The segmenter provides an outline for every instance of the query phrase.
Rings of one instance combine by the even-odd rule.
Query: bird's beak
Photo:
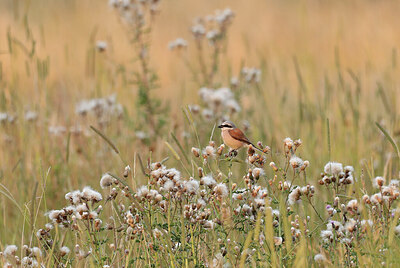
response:
[[[218,128],[223,128],[223,125],[219,125]]]

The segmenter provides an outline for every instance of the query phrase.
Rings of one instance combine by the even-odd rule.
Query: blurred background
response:
[[[131,42],[124,23],[106,1],[51,0],[20,1],[0,0],[0,113],[6,113],[15,119],[0,120],[0,181],[2,185],[0,199],[0,237],[10,240],[21,235],[22,219],[33,216],[24,209],[34,205],[39,192],[45,192],[47,203],[39,209],[41,213],[64,201],[64,192],[88,185],[98,189],[98,180],[104,172],[111,171],[119,175],[127,163],[136,170],[139,153],[143,161],[160,161],[171,154],[163,142],[168,141],[179,151],[171,136],[172,132],[183,145],[183,150],[189,154],[191,147],[198,144],[182,110],[190,104],[202,104],[198,94],[201,85],[193,80],[193,70],[188,69],[188,63],[196,63],[199,56],[190,30],[196,18],[211,14],[218,9],[230,8],[236,14],[229,28],[214,87],[230,86],[231,77],[238,75],[244,66],[259,68],[262,73],[258,86],[241,93],[241,112],[231,117],[255,141],[259,140],[273,148],[272,161],[282,148],[282,140],[287,136],[303,139],[302,158],[310,160],[312,169],[310,177],[317,179],[327,161],[334,160],[355,166],[358,176],[364,176],[368,184],[375,173],[396,178],[393,148],[374,123],[378,122],[397,141],[400,134],[399,115],[400,78],[398,56],[400,44],[400,1],[257,1],[222,0],[204,1],[162,0],[158,8],[157,15],[152,17],[148,51],[150,68],[157,74],[157,87],[150,93],[167,106],[165,127],[157,135],[143,138],[142,128],[136,121],[138,88],[131,80],[140,65],[135,58],[137,52]],[[76,112],[77,106],[82,100],[112,96],[122,109],[121,115],[105,125],[93,117],[83,117]],[[199,129],[202,146],[206,146],[217,119],[207,121],[198,116],[195,120]],[[90,129],[90,124],[99,129],[118,147],[123,161],[113,152],[105,141]],[[168,50],[169,42],[179,37],[186,39],[189,47],[179,52]],[[108,47],[102,52],[98,47],[98,41],[105,41]],[[36,118],[28,120],[27,112],[36,112]],[[217,131],[212,138],[220,145],[221,140]],[[134,185],[145,179],[137,176]],[[175,165],[172,157],[168,165]]]

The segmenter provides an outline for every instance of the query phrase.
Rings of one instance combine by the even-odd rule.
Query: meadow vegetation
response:
[[[398,115],[400,77],[398,59],[400,36],[397,29],[400,7],[396,1],[295,1],[181,1],[165,0],[57,1],[0,1],[0,263],[5,267],[357,267],[400,266],[400,209],[398,200],[400,193],[400,123]],[[236,123],[257,146],[242,149],[234,157],[222,142],[218,125],[228,119]]]

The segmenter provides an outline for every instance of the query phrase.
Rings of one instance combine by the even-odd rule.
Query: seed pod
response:
[[[236,185],[238,184],[234,183],[232,185],[232,191],[238,186]]]
[[[194,147],[193,146],[191,150],[192,152],[195,157],[199,157],[200,155],[200,149]]]
[[[223,145],[222,143],[218,148],[217,150],[217,154],[220,156],[221,156],[225,147],[224,143]]]
[[[204,175],[203,170],[200,166],[198,169],[199,178],[200,177],[201,179]]]

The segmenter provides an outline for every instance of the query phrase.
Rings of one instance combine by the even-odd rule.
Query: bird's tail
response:
[[[262,149],[250,142],[249,145],[252,145],[253,148],[261,152],[262,153],[266,154],[266,152]]]

